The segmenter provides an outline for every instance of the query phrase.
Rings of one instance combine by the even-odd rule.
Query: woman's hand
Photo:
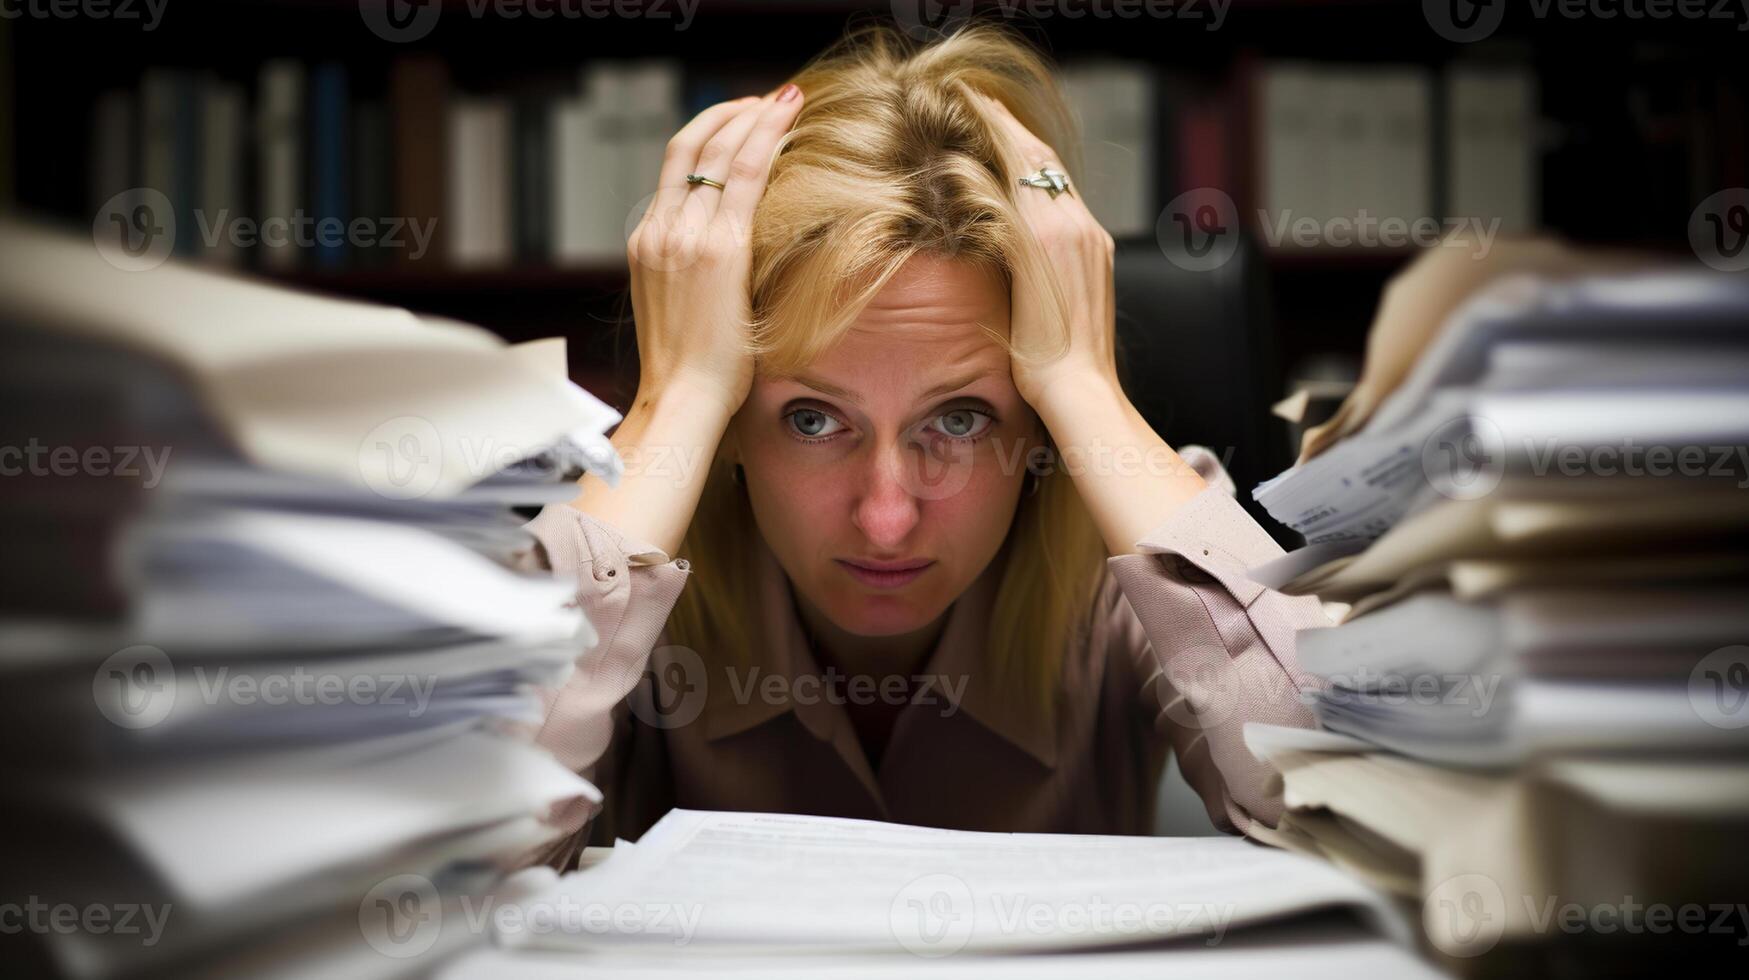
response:
[[[750,315],[748,291],[753,214],[765,188],[772,155],[802,106],[799,90],[790,85],[763,98],[752,97],[708,107],[671,139],[663,162],[657,194],[628,241],[631,289],[641,367],[640,402],[676,387],[733,413],[748,393],[754,368],[745,338]],[[724,189],[685,181],[694,172],[727,185]]]
[[[1055,330],[1052,292],[1016,269],[1011,301],[1012,376],[1019,391],[1040,417],[1056,446],[1058,457],[1093,516],[1110,553],[1125,554],[1176,509],[1206,488],[1203,478],[1159,437],[1129,401],[1118,380],[1115,359],[1114,243],[1076,193],[1052,195],[1041,189],[1016,187],[1019,210],[1043,252],[1062,303],[1067,338]],[[1043,167],[1063,169],[1055,153],[996,100],[985,98],[990,114],[1004,130],[1012,150],[1010,181]]]
[[[1092,384],[1117,386],[1115,359],[1115,291],[1113,277],[1114,240],[1083,203],[1070,178],[1070,192],[1054,196],[1042,189],[1018,188],[1018,206],[1042,250],[1060,290],[1068,334],[1066,347],[1054,326],[1051,293],[1035,283],[1023,283],[1017,273],[1011,308],[1011,341],[1015,350],[1013,378],[1022,396],[1038,410],[1040,400],[1050,392]],[[1020,123],[1000,101],[979,95],[1007,135],[1025,175],[1043,167],[1063,169],[1055,152]]]
[[[746,336],[750,315],[751,226],[777,144],[793,123],[803,101],[798,88],[788,85],[772,95],[719,104],[703,111],[671,140],[660,172],[658,193],[628,242],[633,307],[641,365],[638,395],[611,439],[629,465],[617,488],[586,475],[572,505],[617,528],[627,538],[675,554],[690,524],[723,433],[751,387],[753,364]],[[725,189],[686,183],[686,175],[695,173],[726,184]]]

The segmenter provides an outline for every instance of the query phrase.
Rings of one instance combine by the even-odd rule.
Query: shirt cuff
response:
[[[605,573],[617,569],[668,564],[673,560],[664,550],[645,541],[625,535],[616,527],[567,504],[549,504],[524,526],[540,544],[540,559],[547,569],[593,575],[599,580]],[[688,566],[683,559],[675,563],[684,571]]]
[[[1247,576],[1250,568],[1284,555],[1283,549],[1236,500],[1234,482],[1215,456],[1201,446],[1185,446],[1178,452],[1210,485],[1135,542],[1139,554],[1162,556],[1182,580],[1194,583],[1217,582],[1247,608],[1267,589]]]

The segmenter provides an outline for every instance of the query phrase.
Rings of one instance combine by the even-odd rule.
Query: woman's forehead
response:
[[[834,343],[794,375],[794,379],[859,403],[880,396],[903,398],[924,397],[955,382],[988,378],[1011,385],[1009,352],[1003,342],[1009,327],[1009,306],[1005,283],[993,272],[972,263],[933,256],[916,256],[900,268]]]
[[[925,334],[939,333],[928,328],[957,327],[969,324],[986,324],[1006,332],[1009,310],[1007,288],[999,276],[986,266],[933,255],[913,256],[895,273],[855,319],[856,329],[909,328]]]

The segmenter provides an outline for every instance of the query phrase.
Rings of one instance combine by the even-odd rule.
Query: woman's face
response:
[[[1010,305],[1002,280],[969,264],[932,256],[910,260],[871,302],[842,341],[795,378],[758,377],[732,429],[757,526],[801,598],[843,631],[862,636],[891,636],[915,631],[933,623],[985,568],[1005,539],[1021,493],[1027,453],[1039,436],[1037,419],[1012,383],[1009,356],[982,328],[1008,334]]]

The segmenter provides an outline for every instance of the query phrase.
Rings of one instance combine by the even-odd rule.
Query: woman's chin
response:
[[[905,635],[927,627],[939,617],[946,607],[936,602],[927,602],[921,597],[864,594],[859,595],[837,596],[827,611],[834,624],[847,633],[867,637],[884,637]]]

